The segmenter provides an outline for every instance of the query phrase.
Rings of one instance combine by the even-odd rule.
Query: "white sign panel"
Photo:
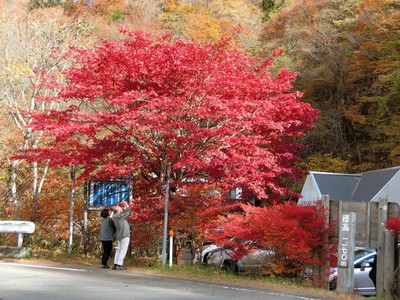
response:
[[[338,267],[344,268],[348,268],[350,263],[349,260],[349,252],[350,240],[353,233],[351,232],[352,228],[351,224],[353,220],[352,219],[351,214],[342,214],[339,231],[340,230],[339,238],[340,237],[339,243],[338,256]]]

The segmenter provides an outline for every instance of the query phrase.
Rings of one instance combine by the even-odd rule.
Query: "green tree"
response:
[[[262,0],[260,5],[265,15],[265,19],[270,19],[271,14],[275,11],[277,11],[285,4],[285,0],[278,0],[280,1],[272,0]]]

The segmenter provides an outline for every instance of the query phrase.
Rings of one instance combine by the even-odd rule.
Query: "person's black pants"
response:
[[[102,241],[103,248],[102,263],[103,266],[107,266],[108,260],[110,256],[112,251],[113,241]]]

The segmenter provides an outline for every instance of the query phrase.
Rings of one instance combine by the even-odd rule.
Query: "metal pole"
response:
[[[72,249],[73,226],[74,207],[75,189],[75,165],[71,165],[70,173],[71,175],[71,186],[70,213],[69,235],[69,240],[68,255],[71,255]]]
[[[170,163],[168,163],[167,168],[166,184],[165,195],[165,203],[164,222],[163,240],[162,247],[162,265],[165,266],[166,262],[167,241],[167,237],[168,217],[168,205],[169,191],[170,171]]]
[[[88,209],[86,205],[84,207],[84,233],[83,239],[84,239],[83,243],[84,249],[84,254],[87,254],[88,250],[87,244],[88,240]]]
[[[128,181],[128,185],[129,197],[128,196],[129,201],[127,202],[131,203],[133,199],[133,174],[130,174],[129,177]]]

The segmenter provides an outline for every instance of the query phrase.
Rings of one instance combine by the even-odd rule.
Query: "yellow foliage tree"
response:
[[[186,1],[170,0],[165,4],[163,13],[161,17],[162,19],[164,28],[171,30],[177,37],[187,37],[202,42],[216,41],[226,36],[234,36],[237,45],[249,49],[254,49],[258,48],[258,36],[262,27],[262,12],[259,6],[252,1],[248,0],[234,0],[230,1],[222,0],[210,0]],[[241,33],[234,35],[235,28],[241,27]]]

